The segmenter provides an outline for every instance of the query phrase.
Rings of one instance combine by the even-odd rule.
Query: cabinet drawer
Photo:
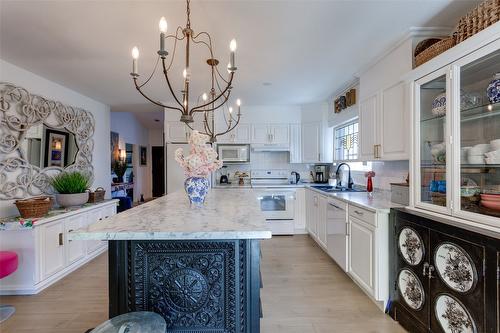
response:
[[[360,208],[356,206],[350,205],[349,208],[349,215],[369,224],[376,227],[377,226],[377,222],[376,215],[375,213],[362,208]]]

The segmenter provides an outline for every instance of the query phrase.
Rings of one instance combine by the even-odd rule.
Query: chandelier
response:
[[[167,22],[164,16],[159,20],[160,39],[157,62],[152,72],[142,84],[138,82],[139,77],[138,66],[139,51],[136,46],[132,50],[133,61],[131,74],[136,90],[150,102],[166,109],[181,112],[180,121],[185,123],[189,128],[193,129],[194,113],[203,113],[203,133],[209,136],[211,142],[216,142],[216,138],[233,130],[238,124],[241,118],[240,108],[241,100],[236,100],[237,114],[233,115],[233,108],[228,105],[231,92],[234,75],[237,69],[235,62],[235,53],[237,46],[235,39],[230,40],[230,60],[226,69],[229,77],[224,77],[219,70],[219,60],[214,57],[212,38],[206,31],[195,34],[191,27],[190,14],[190,0],[186,0],[186,13],[187,19],[185,27],[177,27],[175,34],[167,35]],[[190,61],[190,50],[192,46],[203,46],[208,49],[210,56],[206,61],[210,70],[210,85],[208,92],[204,92],[195,97],[196,103],[191,104],[193,100],[190,89],[191,78]],[[167,105],[148,96],[143,89],[149,82],[156,72],[160,61],[165,81],[173,100],[173,105]],[[178,42],[185,42],[185,66],[182,72],[182,89],[178,96],[171,82],[171,70],[177,47]],[[215,110],[222,109],[223,125],[219,133],[216,128]],[[169,53],[165,47],[167,41],[173,41],[172,54],[167,61]]]

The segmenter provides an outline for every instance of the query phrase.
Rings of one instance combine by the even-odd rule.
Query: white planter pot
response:
[[[56,194],[56,199],[58,204],[63,207],[81,206],[87,202],[89,197],[89,193],[87,192],[83,192],[85,193],[67,194]]]

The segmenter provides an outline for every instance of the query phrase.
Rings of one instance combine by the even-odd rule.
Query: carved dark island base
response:
[[[168,332],[199,333],[203,332],[218,333],[247,332],[260,333],[260,240],[241,240],[109,240],[109,318],[132,311],[152,311],[158,313],[166,320]]]

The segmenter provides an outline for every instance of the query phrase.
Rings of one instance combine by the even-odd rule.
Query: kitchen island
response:
[[[167,321],[167,332],[260,332],[260,240],[271,238],[271,233],[261,212],[255,194],[250,190],[227,191],[212,189],[202,207],[191,207],[184,192],[176,192],[139,206],[100,222],[70,233],[70,240],[107,240],[109,244],[109,317],[133,311],[152,311],[158,313]]]

